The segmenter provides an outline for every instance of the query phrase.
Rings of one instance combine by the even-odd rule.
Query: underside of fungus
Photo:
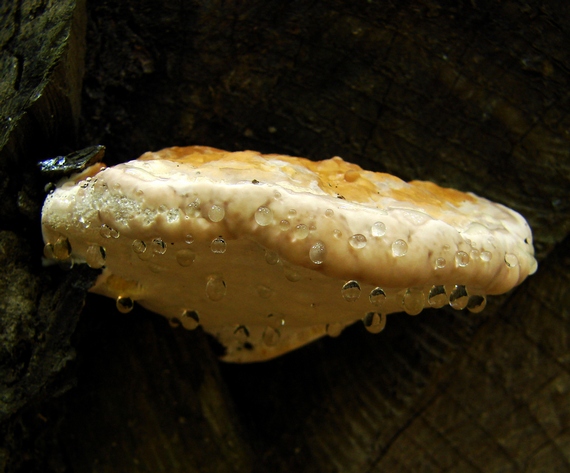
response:
[[[418,180],[408,183],[390,175],[366,171],[337,157],[319,162],[279,155],[263,155],[250,151],[233,153],[206,147],[193,146],[146,153],[137,160],[107,168],[100,163],[61,182],[47,198],[41,215],[46,257],[104,269],[91,291],[114,298],[120,312],[128,312],[135,302],[168,318],[172,324],[191,329],[201,326],[227,348],[223,360],[235,362],[260,361],[275,357],[327,334],[334,336],[358,319],[371,333],[383,330],[387,313],[404,312],[414,316],[425,308],[446,306],[478,312],[484,308],[487,295],[505,293],[536,270],[530,227],[517,212],[479,197]]]

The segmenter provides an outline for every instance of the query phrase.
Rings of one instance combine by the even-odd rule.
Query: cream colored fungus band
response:
[[[523,281],[537,267],[530,228],[521,215],[501,205],[470,194],[419,181],[407,183],[391,175],[366,171],[337,157],[318,162],[288,156],[264,155],[251,151],[229,152],[207,147],[193,146],[146,153],[137,160],[107,168],[101,163],[60,182],[46,200],[41,214],[46,257],[104,269],[91,291],[114,298],[120,312],[128,312],[135,302],[190,330],[201,326],[227,348],[223,360],[234,362],[260,361],[275,357],[327,334],[335,337],[348,325],[360,319],[370,332],[379,332],[385,327],[387,313],[403,312],[416,316],[423,308],[449,306],[478,313],[485,307],[487,295],[504,293]]]

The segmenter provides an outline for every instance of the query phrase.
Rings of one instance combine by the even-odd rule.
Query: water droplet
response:
[[[70,257],[72,249],[69,241],[65,236],[60,236],[53,245],[53,254],[55,258],[60,260],[64,260]]]
[[[284,219],[280,221],[279,226],[279,227],[281,231],[285,231],[289,229],[290,225],[289,221]]]
[[[189,245],[193,243],[194,242],[194,238],[192,234],[188,234],[186,235],[185,236],[185,243],[187,243]]]
[[[201,206],[200,201],[197,197],[192,203],[188,204],[187,208],[186,209],[186,214],[188,217],[195,218],[199,217],[201,213]]]
[[[105,264],[105,259],[106,255],[104,247],[94,244],[88,247],[86,251],[86,257],[85,255],[86,263],[92,268],[97,269],[103,267]]]
[[[258,285],[257,288],[257,292],[259,296],[263,299],[267,299],[271,297],[274,293],[272,289],[267,286],[263,285]]]
[[[342,232],[340,230],[336,229],[334,230],[333,231],[333,236],[338,239],[340,239],[342,236]]]
[[[425,296],[423,290],[420,288],[408,288],[405,293],[403,299],[403,304],[405,312],[410,315],[417,315],[423,310],[424,306],[424,302]]]
[[[284,266],[283,269],[286,279],[292,282],[296,282],[299,281],[302,277],[300,273],[295,269],[291,267],[287,266]]]
[[[176,259],[179,265],[185,267],[189,266],[194,262],[196,255],[194,251],[189,249],[181,249],[176,252]]]
[[[446,258],[438,257],[435,262],[434,269],[443,269],[446,265],[447,263],[445,259]]]
[[[327,209],[325,212],[325,216],[330,218],[334,216],[334,211],[331,209]]]
[[[368,312],[363,318],[362,320],[365,327],[368,332],[376,334],[384,330],[386,324],[387,318],[385,314],[381,314],[376,312]]]
[[[184,310],[181,315],[180,319],[182,324],[184,328],[188,330],[192,330],[196,329],[199,325],[200,321],[198,313],[194,311]]]
[[[216,223],[222,221],[225,215],[225,210],[222,206],[214,204],[209,207],[208,212],[208,217],[212,222]]]
[[[206,293],[209,299],[213,301],[218,301],[224,298],[227,289],[226,284],[221,275],[214,275],[207,276],[206,289]]]
[[[293,234],[294,238],[299,240],[304,239],[309,235],[309,231],[308,227],[304,224],[300,224],[295,227]]]
[[[465,267],[469,264],[470,258],[468,254],[466,252],[462,251],[458,251],[455,255],[455,261],[456,267]]]
[[[449,303],[449,302],[445,288],[443,285],[435,285],[431,287],[431,288],[428,294],[428,302],[431,308],[440,308],[444,306]]]
[[[46,243],[48,244],[45,244],[43,252],[45,258],[52,259],[56,259],[56,258],[54,254],[54,246],[50,243]]]
[[[349,243],[353,248],[357,249],[361,249],[365,247],[367,243],[367,240],[365,236],[361,234],[353,234],[349,239]]]
[[[165,253],[167,249],[167,246],[165,242],[160,238],[154,238],[151,243],[151,247],[153,252],[156,254],[161,255]]]
[[[477,260],[479,257],[480,259],[480,251],[476,249],[472,249],[470,252],[470,259],[473,260]]]
[[[144,241],[136,239],[137,240],[133,240],[132,245],[133,251],[137,254],[141,254],[146,252],[147,247]]]
[[[378,307],[382,307],[386,300],[386,295],[385,291],[381,288],[380,287],[376,287],[370,292],[369,297],[370,302],[374,305]]]
[[[273,214],[272,210],[267,207],[261,206],[255,211],[254,218],[257,224],[261,226],[267,226],[271,224],[273,220]]]
[[[297,211],[294,209],[290,209],[288,213],[288,218],[291,219],[297,214]]]
[[[179,319],[176,317],[172,317],[168,319],[168,320],[170,327],[175,328],[176,328],[180,327],[181,323]]]
[[[125,314],[130,312],[133,308],[134,306],[134,302],[130,297],[124,296],[118,296],[116,300],[116,306],[118,311]]]
[[[486,296],[483,294],[470,294],[469,299],[466,306],[469,311],[473,313],[478,313],[485,309],[486,303]]]
[[[382,222],[375,222],[371,227],[371,233],[373,237],[381,237],[385,235],[386,231],[386,225]]]
[[[344,284],[341,290],[341,293],[343,297],[347,302],[351,302],[355,301],[360,297],[361,289],[359,283],[355,280],[350,280]]]
[[[506,253],[504,257],[504,260],[507,266],[510,268],[516,267],[519,264],[518,259],[516,255],[510,253]]]
[[[465,286],[461,285],[455,285],[450,292],[449,297],[449,305],[456,310],[460,310],[464,309],[467,305],[469,297]]]
[[[331,337],[338,337],[341,333],[344,327],[343,324],[337,322],[335,323],[331,323],[326,325],[326,333]]]
[[[276,313],[271,313],[267,315],[267,318],[268,326],[278,330],[279,329],[285,325],[285,321],[282,314]]]
[[[274,197],[276,200],[280,199],[282,195],[281,194],[279,191],[274,191]]]
[[[118,230],[116,230],[105,224],[102,224],[100,228],[100,235],[105,238],[112,238],[116,239],[119,238],[120,234]]]
[[[244,325],[239,325],[235,328],[234,333],[234,335],[239,341],[243,343],[244,342],[249,338],[250,334],[249,329]]]
[[[167,211],[166,216],[167,223],[173,223],[179,220],[180,216],[180,210],[177,208],[172,208]]]
[[[405,240],[399,239],[394,242],[393,243],[391,249],[392,249],[392,253],[394,257],[402,257],[406,255],[408,250],[408,244],[404,241]]]
[[[216,238],[211,242],[210,248],[212,252],[218,254],[224,254],[227,248],[227,245],[224,239],[221,236]]]
[[[492,253],[488,251],[482,251],[480,254],[480,259],[485,262],[489,262],[492,258]]]
[[[263,333],[263,342],[264,342],[266,346],[274,346],[278,344],[280,336],[280,334],[279,330],[275,329],[272,327],[266,327],[266,328]]]
[[[309,257],[311,261],[315,264],[322,264],[326,256],[326,248],[323,242],[319,241],[313,244],[309,252]]]
[[[265,258],[267,263],[271,265],[274,265],[280,262],[280,258],[277,252],[267,249],[265,251]]]

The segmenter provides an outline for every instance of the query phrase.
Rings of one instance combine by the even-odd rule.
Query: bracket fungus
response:
[[[446,306],[478,312],[484,308],[487,295],[505,293],[537,270],[530,228],[521,215],[501,205],[470,194],[419,181],[407,183],[391,175],[366,171],[337,157],[318,162],[300,158],[251,152],[228,152],[208,147],[192,146],[145,153],[139,159],[107,168],[100,163],[64,180],[47,197],[41,214],[46,257],[103,268],[92,292],[115,298],[119,311],[128,312],[135,302],[170,319],[171,323],[192,329],[200,325],[227,348],[223,360],[235,362],[261,361],[275,357],[327,334],[334,336],[358,319],[371,333],[383,330],[387,314],[403,311],[415,316],[425,308]]]

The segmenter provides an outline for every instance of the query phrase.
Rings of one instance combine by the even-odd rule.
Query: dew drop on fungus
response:
[[[187,243],[189,245],[193,243],[194,239],[193,235],[189,234],[188,234],[186,235],[185,236],[185,243]]]
[[[381,314],[376,312],[368,312],[362,319],[364,325],[367,331],[371,333],[378,333],[382,331],[385,327],[387,318],[385,314]]]
[[[193,311],[184,310],[181,315],[180,320],[184,328],[188,330],[192,330],[197,328],[199,326],[200,322],[199,316],[197,312]]]
[[[180,327],[181,324],[180,320],[176,317],[172,317],[168,319],[169,324],[172,328],[176,328]]]
[[[273,214],[272,210],[267,207],[262,206],[257,209],[254,216],[256,223],[261,226],[267,226],[271,224],[273,220]]]
[[[408,245],[404,240],[400,239],[394,241],[391,247],[393,257],[402,257],[406,255],[408,250]]]
[[[405,312],[410,315],[417,315],[423,310],[424,306],[424,293],[422,289],[414,288],[408,288],[405,293],[403,299],[403,304]]]
[[[273,346],[277,345],[278,342],[280,337],[280,333],[279,330],[273,328],[274,327],[269,327],[266,327],[263,333],[263,341],[266,346]]]
[[[357,300],[360,296],[361,290],[360,284],[355,280],[351,280],[346,282],[341,289],[341,294],[344,299],[348,302],[352,302]]]
[[[446,258],[438,257],[435,262],[434,269],[443,269],[446,265],[447,263],[445,259]]]
[[[455,285],[452,289],[449,294],[449,305],[456,310],[460,310],[464,309],[467,305],[469,297],[465,285]]]
[[[290,225],[289,221],[284,219],[280,221],[279,226],[279,227],[281,231],[285,231],[289,229]]]
[[[88,247],[85,254],[85,258],[86,262],[91,268],[98,269],[105,265],[105,259],[106,255],[104,247],[94,244]]]
[[[126,296],[118,296],[116,300],[116,306],[118,311],[125,314],[130,312],[133,308],[134,306],[134,302],[130,297]]]
[[[338,323],[331,323],[326,325],[326,333],[331,337],[338,337],[341,333],[344,327],[343,324],[336,322]]]
[[[276,313],[271,313],[267,315],[267,318],[268,326],[273,328],[277,330],[285,325],[285,321],[282,314]]]
[[[208,217],[212,222],[216,223],[222,221],[225,215],[225,210],[222,206],[214,204],[209,207],[208,212]]]
[[[294,232],[293,234],[295,239],[299,240],[304,239],[309,235],[309,228],[304,224],[300,224],[295,227]]]
[[[151,243],[151,245],[152,249],[155,254],[161,255],[165,253],[167,249],[167,246],[165,242],[160,238],[154,238]]]
[[[480,254],[480,259],[484,262],[489,262],[492,258],[492,253],[488,251],[482,251]]]
[[[331,209],[327,209],[325,212],[325,216],[330,218],[334,216],[334,211]]]
[[[100,228],[100,235],[105,238],[111,238],[115,239],[119,238],[120,234],[119,230],[114,229],[107,225],[106,224],[102,224]]]
[[[473,313],[479,313],[485,308],[486,304],[486,296],[482,294],[470,294],[468,301],[466,306],[469,311]]]
[[[132,241],[132,246],[134,253],[139,254],[145,253],[147,249],[145,242],[141,240],[136,239]]]
[[[206,288],[206,293],[208,297],[211,301],[218,301],[224,298],[226,294],[226,284],[221,275],[211,275],[207,277]]]
[[[293,268],[288,266],[284,266],[283,269],[286,279],[292,282],[296,282],[300,280],[302,277],[300,273],[296,270]]]
[[[322,241],[318,241],[314,244],[313,244],[309,252],[309,257],[311,261],[315,264],[322,264],[326,256],[326,247]]]
[[[342,236],[342,232],[340,230],[336,229],[334,230],[333,231],[333,236],[338,239],[340,239]]]
[[[200,199],[196,199],[186,207],[186,214],[187,216],[192,218],[196,218],[200,216]]]
[[[449,303],[449,302],[445,288],[443,285],[433,285],[428,294],[428,304],[433,308],[440,308],[444,306]]]
[[[507,266],[507,267],[512,268],[517,266],[518,264],[518,259],[516,255],[510,253],[506,253],[504,257],[504,260]]]
[[[256,289],[257,289],[257,293],[261,299],[269,299],[274,293],[274,292],[270,287],[263,285],[258,285]]]
[[[216,237],[211,243],[210,248],[213,253],[218,254],[222,254],[226,252],[227,246],[225,240],[221,237]]]
[[[374,237],[381,237],[385,235],[386,231],[386,227],[384,223],[382,222],[375,222],[371,227],[371,235]]]
[[[51,259],[55,259],[54,250],[54,246],[50,243],[46,243],[44,247],[44,249],[43,253],[45,258]]]
[[[60,236],[53,245],[52,250],[53,254],[56,259],[63,260],[69,258],[71,254],[72,249],[69,241],[66,237]]]
[[[288,218],[290,219],[294,217],[297,213],[298,212],[294,209],[290,209],[288,212]]]
[[[377,288],[372,289],[369,295],[369,297],[370,303],[378,307],[382,307],[386,300],[386,295],[385,291],[381,288],[379,287],[375,287]]]
[[[469,263],[470,258],[468,254],[466,252],[462,251],[458,251],[455,255],[455,261],[456,267],[466,267]]]
[[[277,252],[267,249],[265,251],[265,258],[266,262],[270,265],[274,265],[278,263],[279,263],[280,259],[279,255]]]
[[[196,255],[194,251],[189,249],[181,249],[176,252],[176,258],[177,262],[180,266],[185,267],[189,266],[194,262]]]
[[[349,243],[353,248],[357,249],[361,249],[365,247],[367,243],[367,240],[365,236],[361,234],[353,234],[349,239]]]

